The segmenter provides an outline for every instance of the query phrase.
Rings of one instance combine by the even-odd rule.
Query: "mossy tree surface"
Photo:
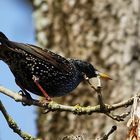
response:
[[[107,82],[103,82],[103,95],[105,103],[116,103],[128,98],[138,92],[139,88],[140,74],[140,66],[139,62],[140,58],[140,48],[138,40],[139,23],[139,12],[138,10],[139,0],[119,0],[117,1],[111,0],[43,0],[32,0],[34,8],[34,13],[33,13],[36,25],[36,36],[38,44],[54,51],[63,56],[68,57],[85,60],[93,64],[101,71],[109,73],[114,80]],[[65,135],[79,135],[86,139],[94,139],[102,135],[114,124],[118,124],[118,129],[111,139],[117,139],[119,140],[124,138],[126,134],[126,122],[122,123],[118,123],[105,116],[100,114],[77,116],[70,113],[62,112],[63,113],[54,112],[43,115],[39,109],[37,122],[38,130],[38,135],[48,140],[62,139]],[[97,104],[97,100],[91,88],[85,83],[81,83],[77,89],[73,91],[71,95],[66,96],[62,98],[57,99],[57,102],[70,105],[80,104],[85,106]]]

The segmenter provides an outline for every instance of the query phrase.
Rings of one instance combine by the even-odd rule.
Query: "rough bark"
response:
[[[139,27],[139,0],[84,0],[32,0],[34,8],[34,17],[36,25],[37,41],[42,47],[46,47],[66,57],[70,57],[85,60],[96,66],[100,71],[104,71],[110,74],[114,80],[109,82],[103,82],[103,91],[104,101],[111,104],[112,103],[119,102],[130,97],[139,91],[140,71],[139,72],[140,67],[139,63],[140,59],[140,49],[138,37]],[[39,109],[37,122],[38,132],[38,136],[44,137],[44,139],[51,140],[61,139],[67,135],[81,135],[85,140],[94,139],[102,135],[114,124],[118,124],[118,129],[111,139],[118,140],[123,139],[126,135],[126,122],[122,123],[117,123],[103,115],[97,114],[93,115],[77,116],[65,112],[61,113],[57,112],[43,115]],[[92,105],[97,103],[96,97],[90,87],[85,83],[81,83],[78,88],[69,95],[62,98],[57,99],[58,102],[71,105],[80,104],[85,106]]]

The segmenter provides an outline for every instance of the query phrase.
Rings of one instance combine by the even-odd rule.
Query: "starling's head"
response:
[[[111,80],[111,78],[106,74],[100,72],[93,67],[93,65],[87,62],[79,60],[71,60],[73,59],[69,60],[72,61],[72,62],[76,67],[79,72],[83,75],[86,75],[86,77],[91,78],[99,76],[100,77],[104,79]]]
[[[79,72],[83,75],[85,74],[88,78],[97,77],[96,70],[90,63],[84,61],[78,60],[73,60],[73,63],[76,67]]]

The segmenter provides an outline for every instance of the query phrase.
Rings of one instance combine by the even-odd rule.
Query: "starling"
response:
[[[1,31],[0,33],[0,60],[4,61],[9,67],[15,78],[17,85],[21,88],[24,93],[29,94],[28,91],[35,94],[40,96],[44,96],[48,99],[50,99],[50,97],[57,97],[62,96],[67,94],[76,88],[79,84],[81,82],[85,79],[85,76],[89,78],[89,79],[95,77],[99,76],[106,79],[110,79],[111,78],[107,75],[96,70],[90,63],[80,60],[71,59],[67,59],[46,49],[41,48],[30,44],[26,44],[10,41],[8,39]]]

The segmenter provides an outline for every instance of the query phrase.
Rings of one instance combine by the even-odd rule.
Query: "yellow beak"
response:
[[[108,75],[104,73],[99,72],[98,74],[100,78],[107,80],[112,80],[112,78]]]

